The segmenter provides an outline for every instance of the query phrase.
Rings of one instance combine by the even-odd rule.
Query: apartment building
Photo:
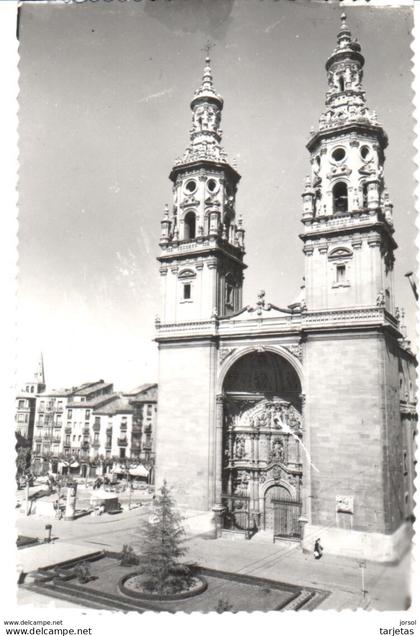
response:
[[[134,476],[149,477],[154,458],[153,443],[153,433],[156,420],[157,394],[157,385],[149,384],[140,386],[126,394],[120,394],[113,391],[113,384],[100,380],[68,389],[48,391],[36,396],[35,418],[32,467],[34,474],[39,475],[48,472],[85,478],[108,474],[119,476],[130,473]]]

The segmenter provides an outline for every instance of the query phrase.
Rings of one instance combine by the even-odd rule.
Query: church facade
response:
[[[210,61],[207,57],[202,82],[191,103],[192,121],[189,147],[172,168],[173,204],[164,210],[160,237],[161,312],[156,322],[159,351],[159,398],[156,446],[156,484],[167,480],[178,503],[194,510],[214,512],[219,533],[230,532],[250,538],[257,533],[268,533],[281,540],[298,541],[308,550],[319,537],[326,552],[384,561],[398,559],[409,543],[409,519],[412,514],[414,441],[416,431],[415,364],[404,329],[402,312],[395,306],[393,280],[395,242],[392,204],[386,189],[383,170],[387,137],[374,112],[369,110],[362,84],[364,61],[359,43],[353,39],[343,14],[336,46],[326,64],[328,87],[318,130],[312,131],[308,143],[310,170],[303,192],[302,233],[305,285],[298,300],[284,309],[268,302],[261,290],[254,305],[243,307],[242,294],[245,267],[244,227],[234,205],[240,177],[222,149],[220,126],[223,100],[214,89]]]

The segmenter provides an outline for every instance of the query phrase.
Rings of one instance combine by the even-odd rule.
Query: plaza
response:
[[[408,553],[398,565],[382,564],[367,562],[365,572],[365,594],[362,590],[360,561],[326,554],[319,562],[314,560],[312,553],[303,554],[298,544],[283,543],[253,539],[247,542],[244,551],[244,540],[224,538],[216,540],[211,533],[196,534],[189,531],[188,536],[189,560],[197,562],[202,567],[259,577],[291,585],[316,588],[326,593],[325,599],[317,606],[319,610],[348,609],[405,610],[409,604],[409,584],[405,571],[410,568],[410,557]],[[87,516],[74,521],[52,521],[52,543],[18,550],[18,561],[25,573],[69,559],[80,558],[100,550],[119,552],[125,543],[141,543],[138,528],[141,518],[151,512],[148,506],[124,512],[114,517],[105,515],[99,518]],[[45,596],[26,587],[19,586],[18,603],[27,603],[42,607],[81,607],[75,601]],[[27,517],[17,514],[17,529],[19,534],[38,537],[42,540],[45,534],[46,518]],[[186,521],[186,528],[200,525],[200,513]]]

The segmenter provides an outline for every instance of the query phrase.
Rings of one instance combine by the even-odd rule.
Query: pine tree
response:
[[[182,517],[175,509],[175,504],[165,481],[156,498],[154,506],[154,516],[143,522],[141,536],[141,550],[140,563],[137,570],[141,576],[141,586],[146,591],[161,594],[167,594],[179,592],[188,588],[192,581],[191,569],[187,565],[179,563],[179,559],[187,554],[185,531],[182,525]]]

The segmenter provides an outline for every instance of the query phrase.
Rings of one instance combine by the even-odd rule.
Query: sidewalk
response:
[[[193,531],[188,534],[188,560],[210,568],[252,575],[302,586],[314,587],[331,592],[318,609],[366,609],[402,611],[406,608],[409,595],[409,577],[411,556],[407,555],[398,566],[366,562],[365,585],[367,592],[364,596],[361,589],[361,570],[357,560],[324,554],[321,560],[315,560],[311,554],[303,554],[299,543],[283,542],[272,543],[268,541],[222,538],[214,540],[211,533],[203,534]],[[53,536],[60,537],[55,543],[19,550],[18,559],[23,562],[25,571],[103,549],[120,550],[124,543],[133,544],[139,541],[138,527],[141,516],[150,512],[144,507],[114,516],[84,517],[74,521],[53,521]],[[21,516],[17,523],[19,533],[43,538],[46,518],[27,517]],[[191,526],[201,525],[202,515],[193,523],[193,513],[186,523]],[[61,601],[57,600],[56,607],[61,607]],[[33,604],[37,605],[38,601],[34,596]]]
[[[242,539],[231,540],[223,538],[215,540],[194,536],[190,541],[189,559],[211,568],[253,575],[293,584],[314,587],[329,591],[330,595],[318,609],[347,609],[404,610],[407,606],[407,600],[410,594],[409,589],[410,555],[406,555],[399,565],[388,565],[367,562],[365,573],[365,586],[367,593],[363,595],[361,589],[361,571],[357,560],[334,556],[325,555],[319,560],[315,560],[311,554],[303,554],[300,545],[287,542],[268,543]]]

